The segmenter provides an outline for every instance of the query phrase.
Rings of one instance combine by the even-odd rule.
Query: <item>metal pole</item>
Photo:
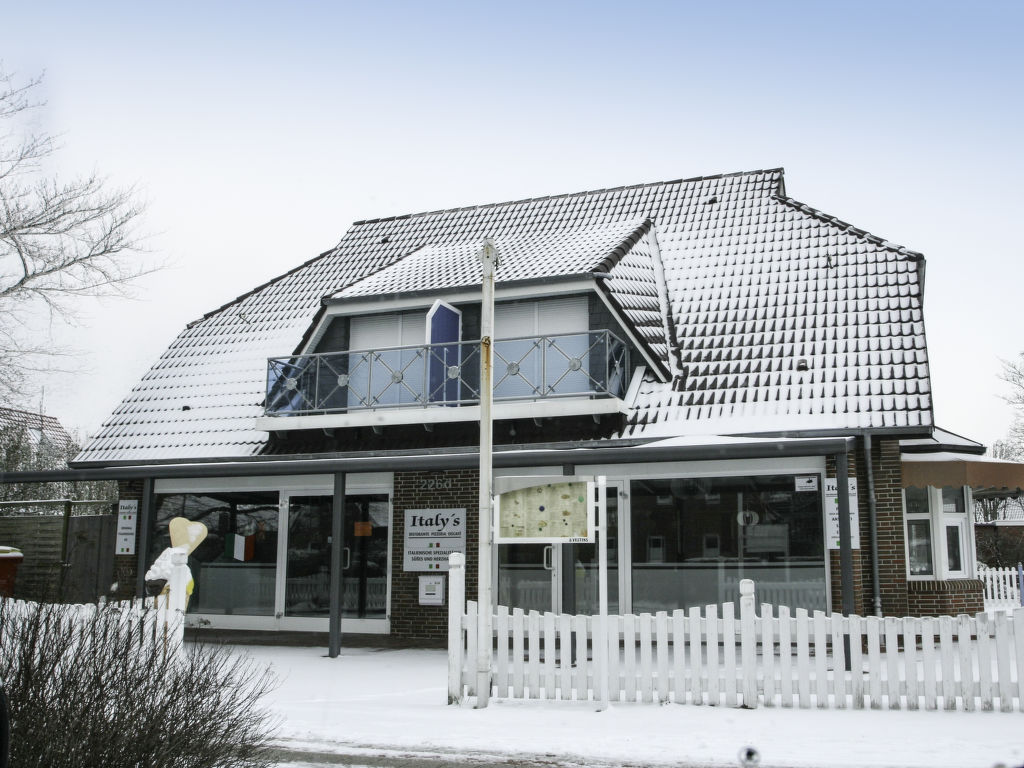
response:
[[[842,613],[847,616],[855,614],[854,583],[850,521],[848,475],[848,457],[846,452],[835,456],[836,468],[838,516],[840,540],[840,550]],[[851,670],[850,642],[850,634],[844,634],[843,639],[846,672]]]
[[[838,505],[840,544],[840,550],[842,611],[846,616],[855,614],[854,579],[852,551],[852,539],[850,527],[850,515],[848,477],[849,470],[847,454],[843,453],[836,456],[837,501]]]
[[[143,479],[141,499],[138,512],[139,534],[137,556],[137,572],[136,595],[140,597],[146,597],[145,584],[145,575],[148,565],[148,556],[151,545],[150,539],[153,532],[153,480],[150,476]]]
[[[477,576],[478,587],[477,692],[476,708],[483,708],[488,705],[491,682],[492,640],[491,618],[492,606],[491,573],[492,527],[492,445],[493,431],[491,407],[493,396],[493,383],[494,275],[498,262],[496,247],[489,238],[485,238],[479,256],[482,266],[480,409],[479,495],[479,546]]]
[[[879,617],[883,615],[880,589],[877,508],[875,492],[875,483],[872,462],[872,438],[870,432],[866,432],[863,437],[864,452],[868,487],[868,494],[867,498],[869,510],[871,557],[872,583],[872,598],[875,615]]]
[[[343,567],[342,556],[344,544],[344,512],[346,477],[344,473],[335,473],[334,478],[334,491],[332,503],[332,524],[329,611],[329,658],[335,658],[340,655],[342,631],[342,605]]]
[[[596,677],[595,684],[597,689],[598,711],[605,711],[609,705],[609,681],[608,677],[609,657],[608,618],[607,513],[607,477],[601,474],[598,478],[598,535],[596,539],[598,551],[599,605],[598,627],[594,640],[594,656],[596,663]]]

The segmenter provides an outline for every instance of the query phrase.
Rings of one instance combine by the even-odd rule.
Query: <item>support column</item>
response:
[[[340,655],[342,628],[342,594],[343,580],[344,520],[346,477],[344,473],[335,473],[332,507],[331,570],[329,617],[329,658],[335,658]]]
[[[145,597],[145,574],[147,570],[147,557],[150,545],[150,540],[153,530],[154,499],[152,478],[143,478],[142,495],[139,507],[139,533],[136,556],[137,556],[136,593],[137,597]]]

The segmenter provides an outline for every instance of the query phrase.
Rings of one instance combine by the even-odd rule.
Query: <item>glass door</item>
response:
[[[385,619],[387,615],[387,595],[388,551],[390,516],[390,499],[388,493],[347,495],[345,499],[342,598],[342,616],[363,619]]]
[[[502,544],[497,546],[497,604],[525,610],[548,611],[590,615],[598,613],[598,569],[597,544]],[[609,529],[605,537],[608,554],[609,613],[617,613],[619,609],[619,503],[620,485],[608,484],[606,493]]]
[[[554,561],[555,554],[553,545],[537,544],[502,544],[497,546],[498,551],[497,580],[498,586],[496,599],[498,604],[514,608],[521,608],[525,611],[536,610],[542,612],[555,610],[553,599],[557,593],[555,587],[557,573]]]
[[[291,495],[286,498],[287,527],[286,572],[284,595],[284,615],[303,617],[329,617],[332,509],[333,496],[329,495]]]

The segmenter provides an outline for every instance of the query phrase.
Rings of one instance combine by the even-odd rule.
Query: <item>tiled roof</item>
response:
[[[637,437],[683,434],[743,434],[803,430],[930,428],[931,400],[922,311],[921,257],[785,196],[780,169],[649,184],[358,222],[332,250],[191,324],[118,408],[78,459],[81,463],[256,455],[267,437],[253,428],[253,417],[260,416],[267,357],[293,351],[326,296],[338,295],[361,282],[373,286],[374,275],[424,248],[445,249],[491,237],[558,242],[582,231],[616,233],[638,221],[652,220],[651,231],[620,259],[607,282],[624,311],[655,346],[661,317],[651,291],[658,283],[650,252],[660,251],[675,358],[682,374],[668,384],[646,381],[623,435]]]
[[[61,424],[55,417],[22,410],[0,407],[0,430],[12,428],[19,429],[23,428],[29,430],[30,439],[34,441],[41,440],[47,441],[51,447],[63,455],[74,446],[74,441]]]
[[[650,221],[634,218],[597,226],[536,232],[512,232],[493,239],[501,260],[495,281],[502,283],[605,272],[644,234]],[[478,255],[481,250],[481,239],[429,243],[413,250],[409,255],[335,294],[335,300],[475,286],[481,283],[481,270]]]

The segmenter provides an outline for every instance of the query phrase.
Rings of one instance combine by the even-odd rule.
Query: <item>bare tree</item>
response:
[[[137,226],[142,211],[133,188],[115,188],[99,175],[63,179],[48,169],[60,146],[52,134],[34,127],[31,119],[42,105],[35,97],[42,78],[22,79],[0,67],[0,403],[29,390],[33,374],[48,369],[57,350],[33,336],[28,323],[42,311],[64,322],[75,320],[76,302],[82,297],[124,295],[134,279],[152,270],[137,258],[141,249]]]

